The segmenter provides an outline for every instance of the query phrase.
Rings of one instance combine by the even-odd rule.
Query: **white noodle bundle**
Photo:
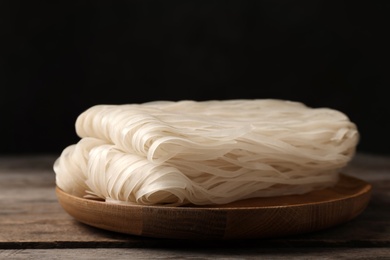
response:
[[[247,198],[275,196],[306,193],[310,191],[330,187],[338,181],[340,170],[347,165],[354,155],[359,138],[359,134],[355,124],[351,122],[345,114],[329,108],[310,108],[298,102],[270,99],[252,99],[254,100],[166,101],[157,101],[138,104],[110,105],[96,105],[80,114],[76,122],[76,132],[81,138],[79,142],[66,148],[54,164],[57,185],[66,192],[80,197],[100,198],[110,202],[139,204],[144,205],[179,205],[190,203],[197,205],[214,204],[223,204]]]

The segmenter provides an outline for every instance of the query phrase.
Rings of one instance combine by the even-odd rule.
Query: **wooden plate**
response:
[[[313,192],[303,195],[284,196],[268,198],[249,199],[223,205],[175,207],[129,205],[113,204],[100,201],[85,199],[69,195],[57,187],[56,192],[59,202],[65,211],[77,220],[88,225],[103,229],[127,234],[150,237],[181,239],[237,239],[277,237],[316,231],[332,227],[346,222],[356,217],[365,209],[369,202],[371,194],[371,185],[357,178],[341,174],[340,180],[335,187]]]

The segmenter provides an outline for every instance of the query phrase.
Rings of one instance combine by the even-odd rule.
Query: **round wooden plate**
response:
[[[57,187],[56,192],[59,202],[65,211],[77,220],[88,225],[103,229],[127,234],[150,237],[181,239],[234,239],[267,238],[312,232],[332,227],[346,222],[356,217],[365,209],[369,202],[372,188],[370,184],[353,177],[341,174],[339,183],[334,187],[302,195],[282,196],[278,197],[249,199],[223,205],[174,207],[131,205],[115,204],[75,197],[66,193]]]

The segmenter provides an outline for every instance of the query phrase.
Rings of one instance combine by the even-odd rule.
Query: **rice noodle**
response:
[[[54,164],[57,185],[66,192],[80,197],[100,198],[110,202],[146,205],[165,205],[176,206],[191,203],[196,205],[223,204],[247,198],[300,194],[329,187],[336,183],[340,172],[354,156],[359,137],[356,125],[342,112],[328,108],[311,108],[299,102],[271,99],[259,99],[240,100],[180,101],[157,101],[138,104],[106,105],[96,105],[79,114],[75,125],[77,134],[80,138],[79,142],[66,147]]]

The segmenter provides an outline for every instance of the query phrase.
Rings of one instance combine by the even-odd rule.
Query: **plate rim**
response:
[[[97,200],[82,198],[69,194],[56,186],[56,193],[60,204],[66,212],[79,222],[102,229],[132,235],[163,238],[198,239],[209,239],[208,235],[215,239],[258,238],[267,238],[311,232],[331,227],[349,221],[362,213],[369,203],[372,191],[372,185],[364,180],[348,175],[340,174],[340,182],[355,181],[359,188],[358,192],[347,194],[335,199],[323,199],[317,202],[305,203],[296,203],[289,205],[228,206],[224,205],[200,206],[176,206],[144,205],[113,203]],[[314,211],[322,212],[332,206],[340,206],[337,204],[349,205],[352,200],[354,204],[347,209],[343,209],[343,213],[335,211],[333,219],[326,219],[323,215],[316,218],[325,218],[321,220],[312,219],[306,223],[300,223],[301,227],[286,227],[291,229],[285,231],[278,227],[274,233],[259,222],[267,215],[272,215],[276,220],[269,220],[271,225],[276,221],[282,219],[275,212],[282,214],[288,213]],[[217,219],[215,224],[220,225],[218,230],[207,230],[207,228],[215,228],[212,223],[203,223],[204,218]],[[189,227],[175,228],[175,220],[180,223],[185,220]],[[312,227],[310,222],[318,222],[327,220],[322,226]],[[122,216],[114,216],[109,211],[118,211]],[[244,232],[239,230],[240,225],[248,229]],[[191,221],[201,220],[202,224],[191,223]],[[118,223],[113,223],[109,217],[117,219]],[[93,212],[99,212],[98,216],[89,215]],[[240,223],[240,219],[245,219],[248,223]],[[281,200],[289,195],[277,197]],[[192,212],[197,212],[199,219],[195,216]],[[258,230],[248,230],[252,227]],[[161,222],[157,220],[162,217]],[[339,214],[343,214],[340,219]],[[173,220],[173,216],[178,217]],[[269,198],[261,198],[266,200]],[[294,195],[300,197],[301,195]]]

